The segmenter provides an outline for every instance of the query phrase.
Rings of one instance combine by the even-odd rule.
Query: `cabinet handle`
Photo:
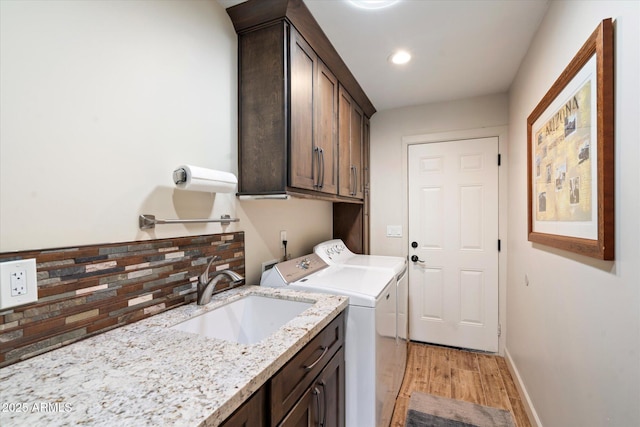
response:
[[[354,196],[356,196],[358,192],[358,171],[357,166],[354,166],[354,184],[355,182],[354,189]]]
[[[354,167],[352,164],[350,167],[350,194],[352,197],[354,193],[353,190],[354,186],[353,179],[354,175],[353,173]]]
[[[319,160],[320,167],[319,165],[320,171],[319,184],[319,188],[323,188],[324,184],[325,172],[325,167],[324,150],[321,148],[319,148]]]
[[[319,358],[309,365],[305,365],[304,367],[305,371],[309,371],[315,367],[321,360],[324,356],[328,350],[329,347],[327,346],[319,348],[322,350],[322,354],[318,357]]]
[[[323,403],[322,420],[320,424],[320,427],[324,427],[326,423],[327,413],[327,403],[326,390],[325,383],[324,381],[320,381],[318,385],[322,387],[323,399]]]
[[[320,166],[320,148],[316,146],[313,150],[313,159],[315,162],[317,166],[317,170],[313,170],[313,182],[314,182],[313,186],[318,189],[320,182],[320,174],[319,170]]]
[[[317,423],[318,427],[323,427],[323,423],[320,419],[321,415],[320,402],[320,392],[318,388],[314,387],[312,392],[315,397],[316,401],[316,406],[317,410],[316,414],[317,418]]]
[[[354,196],[357,194],[357,167],[352,165],[351,168],[351,182],[352,186],[351,195]]]

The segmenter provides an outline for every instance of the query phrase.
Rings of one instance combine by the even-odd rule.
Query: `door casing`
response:
[[[507,226],[508,162],[507,140],[508,130],[507,126],[490,127],[437,133],[410,135],[402,137],[402,177],[403,183],[402,187],[403,197],[402,214],[404,230],[408,230],[408,145],[436,142],[442,142],[461,139],[471,139],[489,137],[498,137],[498,151],[501,157],[501,165],[498,172],[499,202],[498,212],[499,230],[499,238],[501,242],[501,250],[498,257],[499,261],[498,279],[499,283],[498,320],[501,330],[498,342],[498,354],[504,355],[507,328],[506,319],[506,287],[507,269],[506,256],[508,250],[507,233]],[[406,232],[402,237],[404,249],[408,251],[403,254],[408,257],[409,238]]]
[[[411,241],[410,296],[411,300],[410,335],[413,340],[497,353],[499,332],[498,323],[498,180],[498,137],[488,137],[411,145],[409,149],[409,236]]]

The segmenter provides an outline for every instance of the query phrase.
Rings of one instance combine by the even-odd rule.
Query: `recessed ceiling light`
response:
[[[389,57],[389,61],[395,64],[400,65],[408,63],[411,59],[411,56],[409,52],[402,50],[401,50],[394,53]]]
[[[349,0],[350,3],[357,7],[365,9],[380,9],[385,8],[391,6],[400,0]]]

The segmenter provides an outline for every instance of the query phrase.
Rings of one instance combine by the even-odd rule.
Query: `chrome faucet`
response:
[[[197,305],[204,305],[209,303],[214,289],[219,280],[226,276],[232,281],[230,285],[235,285],[245,279],[242,276],[235,272],[227,269],[227,270],[216,271],[212,273],[210,280],[209,275],[209,271],[213,262],[222,259],[218,256],[214,256],[211,260],[202,274],[198,277],[197,290]]]

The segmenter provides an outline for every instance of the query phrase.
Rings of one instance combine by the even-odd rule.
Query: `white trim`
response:
[[[506,138],[508,130],[508,126],[497,126],[493,127],[490,127],[474,129],[460,130],[436,133],[422,134],[402,137],[403,145],[407,145],[420,143],[441,142],[452,140],[481,138],[485,137],[502,136]]]
[[[498,208],[499,238],[501,242],[501,250],[498,255],[499,268],[498,275],[499,284],[498,323],[501,327],[501,334],[498,338],[498,354],[503,355],[505,351],[507,330],[506,313],[507,253],[508,249],[507,238],[507,198],[508,190],[507,186],[508,180],[508,160],[507,143],[508,129],[507,125],[491,127],[405,136],[402,137],[402,187],[403,195],[402,214],[405,230],[408,230],[408,145],[467,139],[498,137],[498,152],[501,156],[501,164],[498,177]],[[408,247],[408,236],[405,240],[405,246]]]
[[[523,397],[522,402],[530,423],[534,427],[543,427],[542,423],[539,418],[522,380],[510,354],[508,350],[505,347],[505,358],[507,365],[515,384],[519,394]]]

